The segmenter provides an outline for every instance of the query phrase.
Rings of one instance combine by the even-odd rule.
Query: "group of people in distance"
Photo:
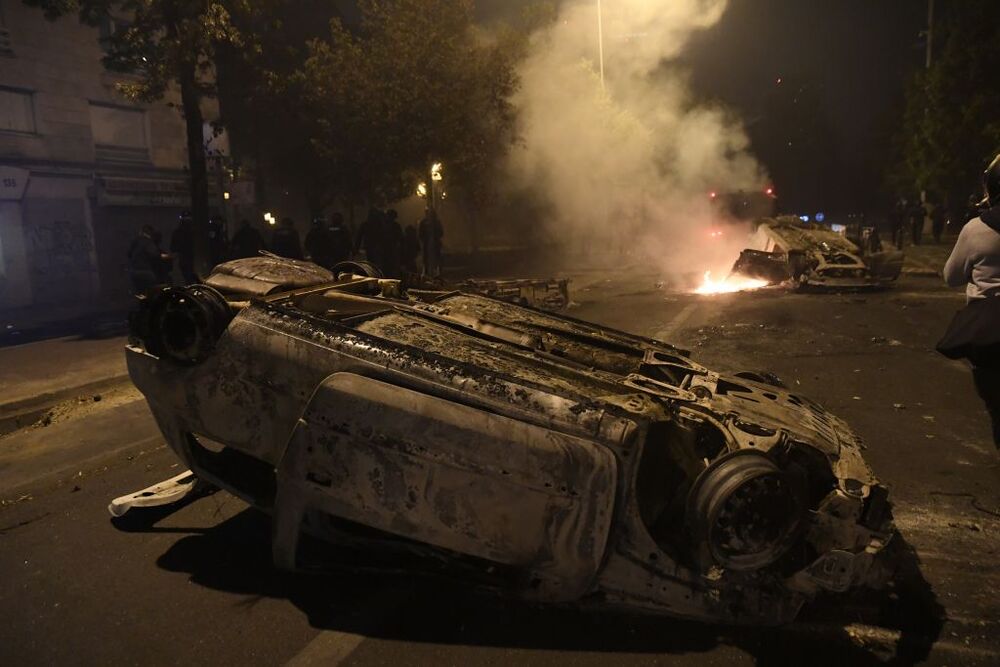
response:
[[[397,278],[406,273],[419,273],[418,259],[422,253],[422,274],[434,278],[440,277],[443,229],[435,209],[428,208],[417,226],[409,225],[404,229],[399,222],[398,212],[393,209],[383,210],[372,208],[358,230],[353,247],[356,257],[363,251],[367,260],[380,268],[387,277]]]
[[[339,211],[327,218],[314,218],[303,244],[293,219],[284,217],[267,240],[261,232],[245,218],[230,239],[225,220],[218,215],[210,218],[208,230],[208,259],[214,265],[229,260],[256,256],[263,250],[292,259],[306,259],[329,269],[346,260],[363,258],[378,267],[386,277],[400,278],[405,274],[422,274],[436,279],[441,272],[443,228],[435,210],[429,208],[417,225],[400,226],[397,211],[372,208],[354,235]],[[139,295],[155,285],[171,284],[175,262],[184,285],[199,282],[195,270],[195,237],[193,217],[186,211],[179,216],[178,225],[172,233],[168,250],[163,248],[161,234],[152,225],[144,225],[138,237],[133,240],[128,249],[128,269],[133,292]]]

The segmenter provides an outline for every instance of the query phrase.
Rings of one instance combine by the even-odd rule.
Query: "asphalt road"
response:
[[[790,386],[844,417],[868,442],[867,460],[891,489],[897,523],[911,552],[894,588],[881,594],[816,600],[792,627],[766,630],[721,628],[662,618],[642,618],[531,607],[479,597],[447,584],[404,577],[355,575],[294,576],[275,573],[270,564],[268,518],[223,492],[201,498],[171,513],[149,511],[113,523],[105,509],[110,500],[181,472],[137,394],[124,389],[98,404],[73,405],[50,424],[0,438],[0,664],[432,664],[436,665],[533,664],[862,664],[927,662],[940,665],[1000,664],[1000,471],[983,410],[974,393],[968,370],[933,353],[933,343],[963,298],[930,279],[908,278],[893,291],[871,294],[803,295],[775,292],[699,297],[656,288],[656,275],[593,275],[580,277],[571,314],[689,347],[698,361],[723,370],[773,370]]]

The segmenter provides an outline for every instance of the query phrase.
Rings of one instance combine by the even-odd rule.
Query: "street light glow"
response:
[[[433,181],[439,181],[443,180],[442,169],[442,163],[438,162],[431,165],[431,176]]]
[[[427,183],[422,182],[417,185],[416,192],[417,196],[423,198],[427,198]]]

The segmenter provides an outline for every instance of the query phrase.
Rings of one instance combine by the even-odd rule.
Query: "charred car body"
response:
[[[786,216],[772,219],[768,218],[758,221],[751,239],[751,247],[743,251],[733,267],[732,273],[766,281],[771,284],[787,284],[797,288],[840,289],[878,288],[887,286],[898,278],[902,270],[903,253],[893,250],[864,255],[853,242],[826,227],[804,223],[794,216]]]
[[[494,591],[555,604],[610,606],[729,623],[777,624],[792,620],[805,599],[820,591],[841,591],[885,579],[881,561],[894,532],[886,492],[861,457],[862,443],[846,424],[816,404],[755,374],[721,375],[693,362],[685,351],[661,342],[475,294],[452,292],[401,296],[396,283],[360,276],[332,277],[307,263],[262,259],[240,260],[200,285],[151,293],[133,320],[127,356],[130,375],[145,397],[169,445],[200,479],[225,489],[272,514],[274,561],[282,569],[303,569],[303,534],[372,555],[365,563],[454,575]],[[253,282],[279,286],[261,291]]]

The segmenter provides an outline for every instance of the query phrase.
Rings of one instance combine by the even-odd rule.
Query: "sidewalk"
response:
[[[904,247],[903,251],[905,255],[903,273],[909,275],[940,277],[946,262],[958,237],[949,235],[942,238],[941,244],[934,244],[932,239],[925,239],[924,244],[917,246],[909,245]]]
[[[97,394],[128,379],[124,350],[127,338],[116,336],[101,339],[74,337],[60,338],[0,348],[0,434],[25,426],[46,409],[58,402],[86,394]]]

